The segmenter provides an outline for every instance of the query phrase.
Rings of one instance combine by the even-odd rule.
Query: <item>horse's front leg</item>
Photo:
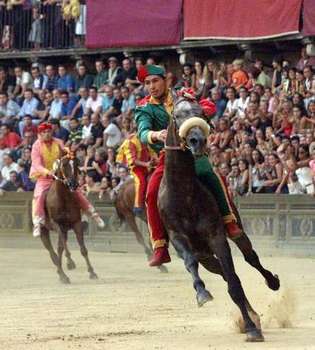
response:
[[[67,242],[68,238],[68,234],[66,231],[65,235],[64,246],[65,255],[67,260],[67,269],[70,270],[74,270],[76,267],[75,263],[72,258],[68,246]]]
[[[247,341],[252,342],[260,342],[265,340],[260,329],[256,325],[253,321],[250,316],[251,311],[253,311],[246,297],[240,280],[235,271],[234,265],[232,257],[230,248],[226,239],[224,233],[211,237],[211,247],[216,256],[220,262],[225,280],[227,281],[228,287],[228,291],[231,297],[234,302],[239,308],[241,312],[245,327],[245,331],[247,335]]]
[[[85,245],[84,238],[83,229],[81,223],[81,221],[79,221],[73,225],[73,229],[76,235],[77,241],[80,247],[80,251],[86,262],[89,274],[90,279],[97,279],[98,277],[93,268],[90,262],[88,255],[88,251]]]
[[[211,301],[213,298],[209,291],[206,290],[205,285],[199,275],[198,268],[198,262],[193,253],[185,237],[172,233],[170,235],[172,244],[181,258],[184,260],[185,267],[192,276],[194,289],[196,290],[196,295],[197,303],[199,307],[203,306],[206,302]]]
[[[66,245],[66,243],[67,231],[64,229],[59,225],[57,225],[58,237],[58,249],[57,247],[59,262],[59,272],[58,272],[60,279],[61,282],[66,284],[70,283],[70,280],[65,274],[62,267],[62,257],[64,249]]]

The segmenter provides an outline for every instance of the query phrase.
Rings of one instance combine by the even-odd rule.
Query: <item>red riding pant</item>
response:
[[[134,167],[131,171],[132,176],[133,174],[135,185],[135,200],[134,207],[137,208],[142,208],[144,207],[145,197],[147,185],[147,180],[148,172],[146,168],[142,167]]]
[[[159,212],[157,202],[158,204],[158,194],[161,181],[163,176],[164,168],[164,163],[165,155],[166,154],[162,153],[159,158],[159,162],[148,183],[146,198],[148,224],[151,237],[152,244],[154,249],[166,246],[167,244],[167,235],[162,221]]]

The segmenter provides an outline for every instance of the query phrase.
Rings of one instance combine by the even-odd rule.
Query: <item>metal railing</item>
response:
[[[82,10],[81,17],[76,19],[72,18],[66,19],[62,7],[59,3],[34,6],[16,5],[10,7],[2,5],[0,0],[0,51],[20,51],[29,50],[64,49],[84,46],[84,29],[82,30],[83,23],[78,23],[85,15],[84,7],[81,7]]]

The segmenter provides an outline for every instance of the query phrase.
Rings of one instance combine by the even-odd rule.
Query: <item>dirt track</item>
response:
[[[83,261],[77,250],[72,253],[78,269],[67,273],[73,283],[68,286],[59,284],[57,277],[46,252],[40,249],[26,249],[8,248],[0,250],[0,350],[39,350],[93,349],[125,350],[178,349],[182,350],[225,349],[315,349],[315,281],[314,277],[315,261],[308,259],[282,258],[263,258],[264,263],[279,274],[282,282],[282,291],[277,293],[268,290],[260,276],[243,262],[241,258],[236,259],[237,270],[252,304],[261,315],[266,342],[262,344],[248,344],[244,342],[244,336],[236,331],[233,320],[236,320],[237,311],[228,296],[224,282],[218,277],[201,270],[205,282],[215,299],[198,310],[190,277],[184,269],[181,261],[175,257],[169,266],[170,274],[162,274],[147,267],[143,256],[139,254],[130,255],[90,252],[91,260],[100,278],[96,281],[90,281]]]

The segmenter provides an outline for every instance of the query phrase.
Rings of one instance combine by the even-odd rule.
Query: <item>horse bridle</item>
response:
[[[70,185],[69,181],[64,172],[61,166],[61,161],[64,159],[69,158],[71,158],[67,155],[64,156],[60,158],[62,159],[58,159],[58,169],[55,171],[60,170],[62,177],[58,177],[56,174],[52,174],[52,176],[54,179],[54,180],[62,182],[62,183],[68,187],[70,187]]]
[[[181,142],[179,146],[171,146],[165,145],[164,148],[165,150],[176,151],[185,151],[185,149],[191,150],[191,148],[187,145],[186,141],[182,142]],[[173,112],[172,114],[172,120],[175,126],[175,130],[177,133],[177,119],[174,114]]]

